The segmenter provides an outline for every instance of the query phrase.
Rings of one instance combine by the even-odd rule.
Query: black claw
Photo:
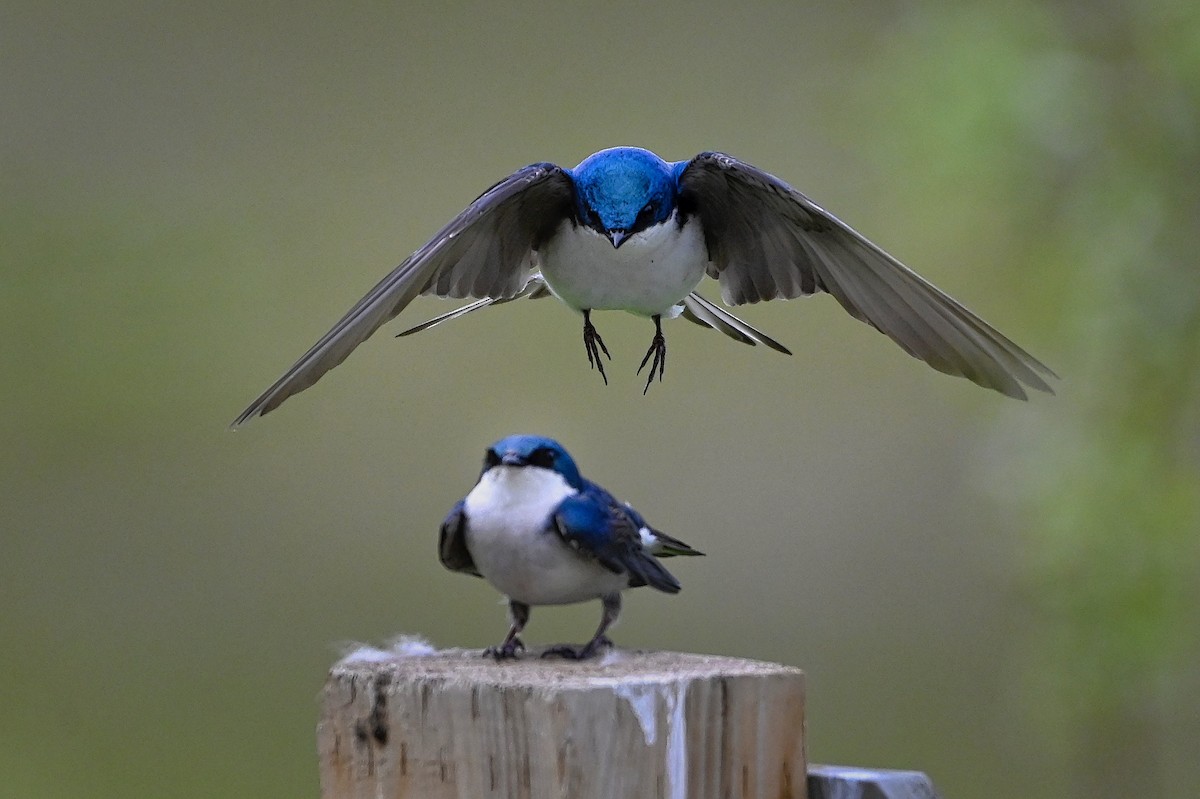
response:
[[[522,641],[518,638],[513,638],[504,642],[498,646],[490,646],[483,651],[483,656],[493,658],[498,661],[517,658],[519,652],[524,651],[525,647]]]
[[[654,379],[656,370],[661,383],[665,369],[666,349],[665,339],[661,331],[661,320],[660,316],[653,316],[656,327],[656,331],[651,344],[640,364],[637,371],[639,375],[647,363],[651,363],[646,384],[643,393],[645,395]],[[653,361],[650,360],[653,355]]]
[[[611,648],[615,645],[610,639],[602,635],[594,638],[585,645],[581,647],[565,644],[556,645],[548,648],[542,653],[541,657],[559,657],[572,660],[583,660],[591,658],[602,648]]]
[[[606,386],[607,378],[600,355],[602,353],[611,360],[611,356],[603,340],[590,321],[590,310],[583,311],[585,322],[583,333],[584,343],[590,366],[599,371]]]
[[[615,647],[614,643],[607,636],[601,635],[595,638],[586,645],[580,654],[582,659],[588,658],[602,649],[610,649]]]

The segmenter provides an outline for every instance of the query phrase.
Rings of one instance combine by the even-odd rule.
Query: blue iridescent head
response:
[[[631,147],[618,147],[600,151],[588,157],[570,172],[576,184],[577,213],[581,222],[610,239],[617,248],[632,235],[664,221],[670,217],[676,201],[676,186],[672,166],[648,150]]]
[[[571,486],[578,489],[582,487],[582,478],[576,465],[571,457],[559,443],[552,439],[541,436],[520,434],[507,436],[494,443],[486,452],[483,467],[483,471],[499,466],[543,468],[556,472]]]

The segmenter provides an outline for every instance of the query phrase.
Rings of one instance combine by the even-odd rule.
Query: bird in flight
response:
[[[642,148],[620,147],[598,151],[570,170],[547,162],[525,166],[492,186],[375,286],[233,422],[233,427],[271,411],[342,362],[358,345],[422,294],[475,300],[401,333],[406,336],[487,306],[520,299],[553,296],[583,315],[583,340],[589,363],[607,381],[603,357],[612,358],[592,320],[593,311],[620,310],[651,319],[655,332],[638,372],[650,365],[645,388],[664,375],[667,349],[661,321],[679,316],[750,345],[761,344],[790,355],[788,348],[695,292],[705,275],[717,280],[726,306],[828,293],[852,316],[876,328],[913,356],[941,372],[962,377],[1015,398],[1026,399],[1025,387],[1053,393],[1045,378],[1056,377],[1050,369],[989,324],[794,188],[756,167],[720,152],[705,152],[685,161],[669,162]]]
[[[559,605],[601,599],[602,619],[593,637],[583,646],[564,644],[550,647],[541,654],[584,660],[613,643],[604,635],[620,614],[622,590],[646,585],[670,594],[680,591],[680,583],[657,560],[661,557],[704,554],[648,525],[639,513],[596,484],[582,477],[571,455],[555,440],[535,435],[512,435],[495,442],[486,452],[482,472],[476,486],[456,504],[440,528],[439,557],[445,568],[483,578],[508,598],[511,626],[503,642],[484,651],[497,660],[513,658],[525,647],[520,637],[533,605]]]

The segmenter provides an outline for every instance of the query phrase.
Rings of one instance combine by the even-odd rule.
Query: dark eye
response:
[[[497,466],[501,463],[501,457],[492,449],[488,449],[485,455],[484,465],[485,469],[491,468]]]
[[[653,222],[656,214],[655,206],[651,203],[647,203],[639,212],[636,218],[635,227],[642,228],[648,226]]]
[[[532,465],[544,468],[553,468],[556,457],[554,451],[546,448],[538,448],[531,453],[527,461]]]

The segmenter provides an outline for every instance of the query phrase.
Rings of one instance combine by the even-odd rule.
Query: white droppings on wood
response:
[[[657,700],[659,687],[655,685],[631,685],[616,683],[614,687],[614,692],[628,703],[638,721],[645,741],[648,746],[652,745],[656,742],[657,734]]]
[[[670,799],[687,799],[688,766],[687,753],[686,685],[685,683],[676,683],[671,690],[666,693],[666,699],[668,718],[668,735],[666,759],[668,787]]]

